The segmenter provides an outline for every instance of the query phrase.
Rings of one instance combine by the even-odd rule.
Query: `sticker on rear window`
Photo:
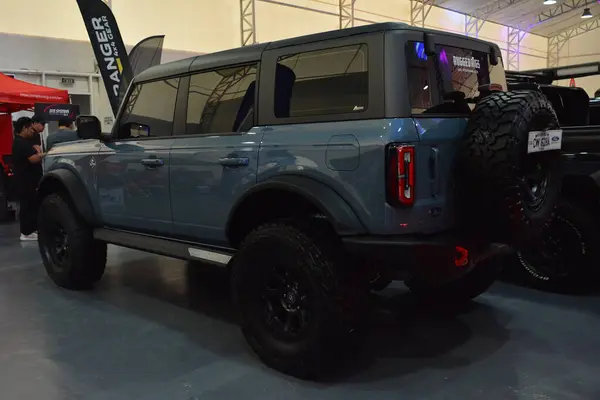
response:
[[[452,58],[454,67],[458,67],[456,71],[469,72],[477,72],[481,67],[480,60],[474,57],[464,57],[453,55]]]

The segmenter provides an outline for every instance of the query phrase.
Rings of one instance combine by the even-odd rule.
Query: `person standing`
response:
[[[58,131],[50,134],[47,139],[46,144],[46,151],[50,151],[53,146],[58,143],[63,143],[72,141],[81,140],[80,139],[77,133],[74,129],[74,124],[72,120],[68,119],[60,119],[58,122]]]
[[[37,240],[37,221],[38,207],[37,186],[43,174],[42,165],[42,161],[45,155],[42,151],[40,146],[33,143],[34,137],[37,134],[33,126],[32,120],[28,117],[21,117],[15,123],[15,131],[16,135],[13,144],[12,152],[14,171],[14,176],[17,187],[19,202],[19,215],[21,236],[19,237],[23,241],[28,241]]]
[[[34,131],[35,135],[33,137],[34,144],[36,144],[43,147],[42,145],[43,141],[42,138],[46,123],[44,119],[38,116],[34,116],[31,118],[32,122],[32,127]]]

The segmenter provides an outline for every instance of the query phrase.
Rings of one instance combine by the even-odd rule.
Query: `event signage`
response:
[[[69,119],[73,121],[79,114],[79,105],[75,104],[65,104],[43,103],[35,103],[34,108],[34,115],[42,118],[46,121],[57,121],[61,119]]]
[[[116,115],[119,108],[119,95],[121,84],[123,80],[131,81],[131,69],[127,53],[117,23],[113,14],[108,5],[101,0],[77,0],[92,46],[114,115]]]

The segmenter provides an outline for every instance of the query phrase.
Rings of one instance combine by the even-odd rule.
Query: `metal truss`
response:
[[[247,77],[254,67],[252,66],[247,66],[237,70],[236,72],[223,78],[217,85],[208,98],[201,116],[200,125],[201,123],[200,131],[201,133],[206,132],[210,132],[212,121],[221,102],[224,95],[233,87],[246,77]]]
[[[544,22],[554,18],[570,12],[579,8],[583,8],[588,5],[592,3],[590,0],[566,0],[553,7],[548,8],[545,12],[538,14],[532,22],[532,25],[537,25]]]
[[[548,67],[558,67],[559,53],[569,39],[579,36],[583,34],[600,28],[600,17],[595,17],[597,18],[590,19],[584,22],[573,26],[560,32],[555,33],[553,36],[549,37],[548,44]]]
[[[503,0],[478,8],[473,12],[465,16],[465,34],[468,36],[472,36],[479,37],[479,32],[486,20],[488,18],[495,13],[511,6],[523,0]]]
[[[240,14],[241,22],[240,26],[241,32],[241,38],[242,46],[251,45],[256,43],[256,33],[255,26],[256,28],[255,17],[255,0],[240,0]]]
[[[431,9],[435,2],[435,0],[411,0],[411,17],[410,21],[411,25],[420,27],[424,27],[427,17]]]
[[[520,52],[520,44],[526,34],[526,31],[523,31],[517,28],[509,27],[508,26],[507,44],[507,66],[506,66],[508,70],[517,71],[519,70]]]
[[[351,28],[349,27],[354,27],[354,20],[355,0],[339,0],[339,25],[340,29]]]

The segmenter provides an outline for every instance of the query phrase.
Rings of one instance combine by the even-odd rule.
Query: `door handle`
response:
[[[234,167],[245,166],[249,165],[249,158],[245,157],[224,157],[219,159],[219,163],[224,166],[229,166]]]
[[[155,158],[146,158],[148,159],[143,159],[141,160],[141,164],[149,168],[157,167],[162,166],[164,165],[164,161],[163,159]]]
[[[440,178],[439,173],[440,175],[439,164],[439,149],[435,147],[431,147],[430,152],[429,164],[431,185],[431,192],[433,197],[439,196],[440,191]]]

